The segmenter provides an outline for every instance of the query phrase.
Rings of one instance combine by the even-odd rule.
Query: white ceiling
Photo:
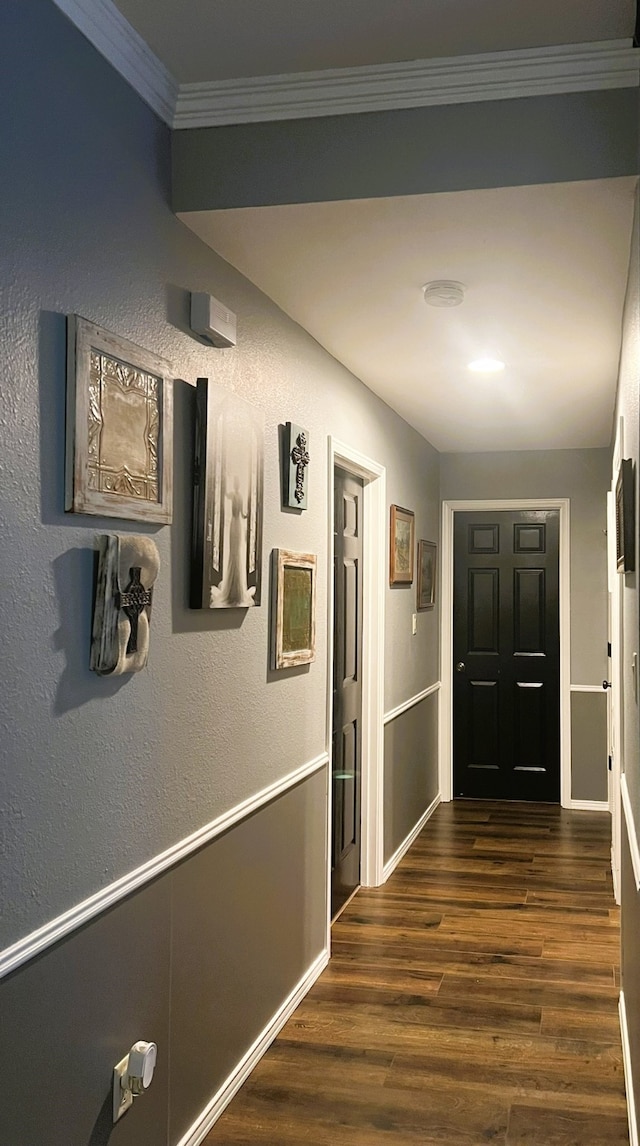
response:
[[[635,0],[490,0],[321,0],[188,0],[115,0],[116,5],[180,83],[184,83],[386,63],[517,49],[628,38],[634,34]]]
[[[370,200],[281,206],[189,214],[184,221],[441,450],[535,449],[609,445],[633,208],[634,178]],[[180,84],[214,81],[631,38],[634,30],[636,0],[384,0],[135,0],[114,2]],[[449,310],[428,308],[422,299],[421,284],[436,278],[458,279],[468,287],[464,306]],[[488,378],[470,374],[465,366],[470,359],[492,349],[508,363],[503,374]]]
[[[376,199],[191,213],[181,217],[205,241],[258,286],[441,451],[598,447],[609,445],[620,345],[621,321],[630,245],[635,178]],[[428,279],[460,279],[468,289],[462,307],[435,310],[424,303],[421,287]],[[508,365],[503,374],[483,377],[468,372],[467,361],[490,349],[499,353]]]

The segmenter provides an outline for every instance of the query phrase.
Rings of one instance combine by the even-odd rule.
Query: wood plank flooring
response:
[[[611,888],[609,816],[598,813],[569,812],[552,805],[456,802],[440,806],[390,880],[380,889],[359,891],[332,929],[333,960],[206,1139],[206,1146],[309,1144],[313,1146],[429,1146],[629,1146],[618,1018],[619,920]]]

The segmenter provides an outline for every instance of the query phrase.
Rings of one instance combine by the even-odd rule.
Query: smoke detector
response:
[[[452,280],[435,280],[426,284],[422,287],[425,303],[431,306],[438,307],[453,307],[461,305],[464,300],[465,288],[462,283]]]

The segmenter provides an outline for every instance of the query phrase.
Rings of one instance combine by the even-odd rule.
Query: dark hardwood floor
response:
[[[360,891],[333,927],[331,963],[206,1139],[206,1146],[245,1144],[343,1146],[408,1146],[412,1143],[487,1146],[628,1146],[628,1135],[618,1018],[619,922],[611,887],[609,821],[607,814],[564,811],[553,805],[458,802],[440,806],[384,888]]]

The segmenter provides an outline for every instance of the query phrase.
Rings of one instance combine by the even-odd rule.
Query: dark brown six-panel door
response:
[[[454,768],[454,795],[458,797],[559,802],[560,797],[559,668],[559,511],[459,512],[454,516],[454,622],[453,626]]]
[[[360,479],[336,467],[335,472],[334,529],[334,662],[332,784],[332,918],[336,914],[360,883],[361,765],[362,686],[361,676],[362,656],[362,510],[363,485]]]

